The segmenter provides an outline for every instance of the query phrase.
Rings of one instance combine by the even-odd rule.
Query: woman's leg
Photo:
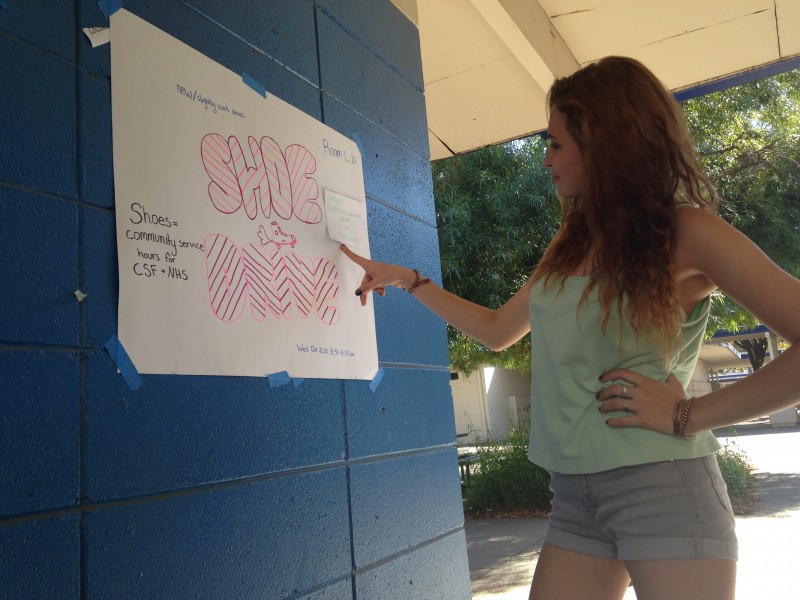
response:
[[[672,600],[676,598],[683,600],[733,600],[735,595],[736,562],[732,560],[702,559],[678,560],[629,561],[625,563],[632,579],[638,600]]]
[[[543,547],[537,563],[528,600],[620,600],[624,595],[630,580],[624,561],[597,557],[568,550],[545,543]]]

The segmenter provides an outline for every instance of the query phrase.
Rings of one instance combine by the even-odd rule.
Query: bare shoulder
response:
[[[680,205],[676,210],[675,225],[676,223],[676,230],[679,240],[688,236],[693,237],[699,234],[720,228],[725,229],[733,229],[728,223],[716,215],[708,211],[689,205]]]
[[[713,275],[739,261],[744,261],[744,266],[754,263],[771,262],[767,256],[746,236],[717,215],[695,207],[688,206],[677,209],[675,222],[676,230],[676,260],[680,264],[706,274],[722,287],[722,281],[718,281]]]
[[[756,316],[763,323],[789,341],[800,340],[800,320],[796,307],[800,305],[800,282],[779,267],[747,237],[718,216],[693,207],[683,207],[676,211],[676,268],[680,271],[704,276],[713,284]]]
[[[746,238],[721,218],[707,211],[688,205],[681,205],[676,210],[675,224],[676,230],[676,263],[679,269],[689,271],[706,274],[704,268],[706,255],[710,250],[723,248],[734,242],[734,238]]]

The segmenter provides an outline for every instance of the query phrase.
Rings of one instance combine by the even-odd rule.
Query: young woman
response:
[[[633,59],[611,56],[555,82],[549,94],[549,147],[544,161],[563,200],[563,223],[526,285],[498,310],[486,309],[446,292],[411,269],[364,259],[343,246],[343,252],[366,271],[357,293],[364,304],[369,291],[384,293],[387,285],[403,288],[457,329],[499,352],[531,331],[532,347],[531,459],[550,471],[553,497],[547,535],[531,585],[530,599],[620,600],[631,580],[640,600],[681,599],[733,599],[737,550],[732,511],[714,453],[719,447],[710,429],[771,413],[800,402],[800,284],[780,269],[743,235],[712,214],[714,192],[697,159],[679,106],[651,72]],[[695,399],[684,395],[698,356],[708,317],[711,293],[719,287],[792,345],[786,352],[741,382]]]

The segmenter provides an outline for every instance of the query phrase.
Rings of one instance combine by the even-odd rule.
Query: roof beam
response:
[[[580,67],[563,40],[538,2],[531,0],[469,0],[473,5],[543,91],[548,91],[555,78],[569,75]]]

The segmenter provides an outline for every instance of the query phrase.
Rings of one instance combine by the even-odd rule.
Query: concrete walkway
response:
[[[800,427],[771,428],[766,424],[739,426],[735,436],[719,437],[722,443],[732,443],[745,452],[756,469],[759,494],[753,515],[736,517],[740,551],[737,581],[737,600],[795,600],[800,597],[800,582],[797,578],[800,555]],[[496,519],[467,519],[465,523],[472,587],[473,600],[527,600],[531,577],[539,554],[546,526],[546,518],[500,518]],[[637,597],[630,587],[624,600],[633,600]]]

